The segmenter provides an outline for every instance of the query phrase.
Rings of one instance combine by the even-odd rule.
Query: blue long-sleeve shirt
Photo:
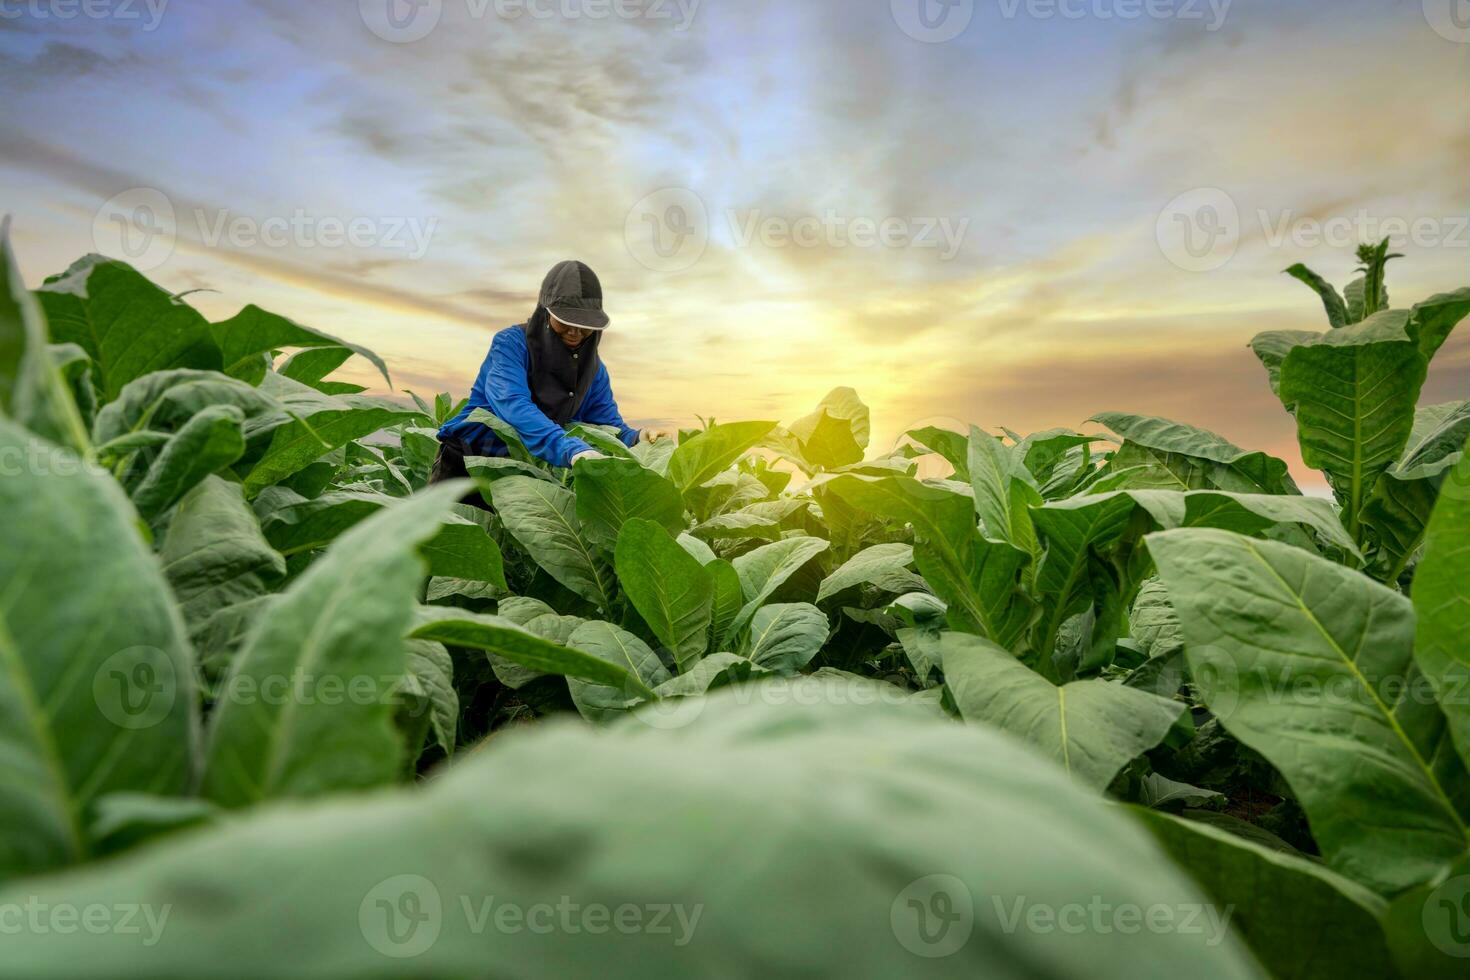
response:
[[[572,456],[593,448],[586,441],[570,436],[534,404],[529,383],[530,354],[525,335],[520,325],[498,331],[476,378],[466,407],[437,432],[441,441],[456,437],[467,445],[472,455],[505,457],[510,453],[507,446],[488,426],[468,420],[471,412],[483,408],[514,427],[530,453],[554,466],[569,467]],[[606,364],[601,364],[573,421],[617,427],[624,445],[635,445],[640,434],[623,421],[613,394]]]

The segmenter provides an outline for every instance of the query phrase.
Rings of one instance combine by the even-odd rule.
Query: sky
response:
[[[613,322],[601,349],[627,420],[666,427],[702,418],[795,420],[837,385],[854,386],[872,409],[875,455],[915,426],[1080,427],[1102,410],[1160,415],[1212,429],[1242,446],[1287,457],[1305,487],[1322,486],[1299,462],[1293,429],[1246,344],[1260,330],[1325,328],[1321,304],[1281,270],[1303,261],[1340,285],[1353,277],[1355,242],[1388,236],[1405,256],[1389,268],[1395,306],[1470,284],[1470,0],[317,0],[0,0],[0,212],[9,212],[24,277],[34,286],[90,251],[126,259],[218,321],[251,302],[381,353],[398,389],[465,394],[496,330],[526,319],[545,271],[562,258],[580,258],[600,273]],[[1470,398],[1470,327],[1434,363],[1424,403]],[[391,393],[367,363],[354,358],[338,376]]]

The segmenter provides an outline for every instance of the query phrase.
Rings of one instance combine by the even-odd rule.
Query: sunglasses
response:
[[[577,327],[566,324],[550,315],[549,324],[552,330],[560,336],[581,339],[589,336],[596,331],[590,329]]]

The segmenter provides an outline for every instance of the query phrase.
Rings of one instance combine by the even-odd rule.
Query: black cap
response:
[[[546,308],[557,320],[574,327],[600,331],[609,325],[610,319],[602,308],[602,292],[600,281],[594,272],[582,262],[569,260],[559,263],[550,270],[541,287],[539,305]]]

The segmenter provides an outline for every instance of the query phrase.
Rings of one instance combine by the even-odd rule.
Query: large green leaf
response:
[[[535,466],[540,462],[525,446],[516,428],[485,409],[476,409],[468,417],[467,421],[484,425],[491,429],[506,446],[510,459]]]
[[[258,382],[264,375],[265,361],[260,355],[282,348],[341,348],[364,357],[376,367],[391,388],[392,383],[386,366],[380,357],[366,348],[340,340],[250,304],[228,320],[210,325],[210,331],[221,353],[224,373]],[[312,370],[316,377],[301,379],[302,383],[313,384],[342,363],[343,358],[323,371]]]
[[[1041,598],[1043,615],[1036,645],[1043,655],[1042,667],[1055,647],[1064,622],[1094,605],[1106,608],[1117,592],[1126,600],[1145,568],[1134,551],[1139,534],[1152,530],[1185,527],[1214,527],[1258,537],[1295,524],[1313,532],[1317,538],[1353,561],[1362,561],[1359,551],[1342,526],[1335,507],[1329,500],[1290,495],[1228,493],[1221,491],[1123,490],[1051,502],[1031,512],[1046,552],[1034,585]],[[1116,622],[1102,622],[1108,640]]]
[[[1466,972],[1465,965],[1470,956],[1470,854],[1466,854],[1434,879],[1394,898],[1384,921],[1390,945],[1401,976],[1409,980],[1463,980]]]
[[[682,491],[699,486],[724,470],[748,450],[760,442],[775,427],[776,423],[756,421],[714,425],[686,440],[682,439],[669,460],[668,476]]]
[[[1419,347],[1426,359],[1432,359],[1456,326],[1470,315],[1470,286],[1451,293],[1436,295],[1416,305],[1410,311],[1406,331]]]
[[[792,423],[787,430],[797,443],[799,456],[807,469],[818,468],[830,470],[862,461],[870,436],[869,410],[851,387],[836,388],[823,398],[813,413]]]
[[[1425,532],[1446,475],[1462,458],[1466,440],[1470,435],[1470,400],[1420,408],[1416,413],[1414,427],[1403,454],[1397,463],[1381,476],[1363,510],[1362,521],[1375,552],[1375,574],[1393,584],[1417,554],[1423,542]]]
[[[1161,579],[1153,578],[1143,583],[1138,592],[1129,619],[1130,637],[1151,660],[1182,652],[1184,645],[1182,627],[1168,599],[1168,592]]]
[[[284,558],[263,538],[255,516],[245,502],[239,485],[211,476],[194,488],[180,503],[172,518],[159,557],[190,629],[197,630],[215,614],[228,607],[269,593],[270,587],[287,573]]]
[[[830,547],[829,542],[821,539],[803,536],[794,536],[752,550],[736,558],[732,563],[739,578],[745,603],[726,634],[729,639],[737,638],[750,623],[756,611],[805,565]]]
[[[390,402],[353,395],[332,396],[272,373],[261,384],[261,391],[276,398],[285,406],[291,417],[280,416],[270,421],[247,425],[246,432],[253,442],[264,442],[264,448],[243,481],[248,495],[253,497],[265,488],[292,476],[331,451],[417,414]]]
[[[606,560],[584,537],[576,512],[576,501],[572,492],[549,482],[526,476],[514,476],[496,480],[490,487],[494,507],[511,535],[537,564],[562,585],[605,610],[611,610],[614,587],[613,574]]]
[[[856,585],[868,584],[885,591],[900,593],[925,590],[926,586],[922,578],[909,570],[914,561],[913,546],[903,543],[889,543],[871,546],[855,555],[822,581],[817,597],[818,604]]]
[[[1280,396],[1280,376],[1281,366],[1287,356],[1295,347],[1320,337],[1320,332],[1279,330],[1260,333],[1253,338],[1250,346],[1267,371],[1272,392]]]
[[[951,627],[981,634],[1012,650],[1030,623],[1033,608],[1020,587],[1020,573],[1030,557],[1009,544],[987,541],[976,525],[973,503],[968,496],[902,476],[873,479],[844,474],[826,485],[832,493],[856,508],[913,526],[915,537],[915,560],[920,572],[936,594],[945,601]]]
[[[271,546],[287,556],[326,547],[344,532],[394,502],[394,497],[370,491],[333,491],[312,499],[301,498],[285,488],[270,488],[257,498],[256,509],[262,516],[262,529]]]
[[[315,387],[348,360],[353,355],[354,351],[345,346],[331,345],[333,346],[313,347],[301,350],[287,359],[279,368],[279,372],[284,376],[305,384]]]
[[[615,547],[624,524],[632,519],[645,519],[655,522],[671,534],[678,534],[685,526],[683,501],[678,489],[673,483],[634,460],[607,458],[586,460],[578,464],[573,471],[577,514],[581,526],[588,540],[609,550]]]
[[[12,251],[9,236],[9,218],[0,222],[0,417],[8,416],[42,437],[78,452],[85,452],[90,445],[85,424],[67,385],[48,351],[49,336],[46,321],[38,303],[24,285]]]
[[[1452,735],[1461,757],[1470,765],[1470,454],[1465,455],[1448,476],[1428,526],[1425,554],[1413,578],[1413,605],[1418,617],[1414,653],[1418,664],[1433,686],[1450,724]]]
[[[613,624],[600,621],[589,621],[578,626],[569,639],[569,644],[626,671],[627,679],[616,685],[595,684],[582,679],[571,678],[568,685],[571,696],[580,713],[590,721],[605,722],[625,713],[637,702],[648,696],[642,692],[659,687],[670,679],[669,672],[657,654],[635,635]]]
[[[1212,826],[1154,811],[1138,809],[1131,811],[1151,831],[1174,860],[1194,878],[1219,907],[1232,909],[1231,924],[1273,976],[1282,980],[1381,980],[1395,976],[1380,918],[1387,910],[1385,901],[1365,888],[1311,861],[1267,848]]]
[[[606,731],[558,722],[504,734],[422,789],[286,809],[272,809],[61,879],[40,879],[0,894],[0,905],[170,907],[167,929],[152,945],[117,930],[27,931],[6,938],[6,970],[26,977],[199,977],[222,970],[253,977],[280,973],[287,936],[291,971],[319,977],[422,976],[720,976],[963,977],[1109,980],[1192,976],[1234,980],[1260,976],[1236,940],[1199,911],[1207,900],[1126,815],[1077,787],[1035,754],[987,730],[956,725],[919,706],[894,704],[877,686],[833,678],[716,692],[691,724],[671,734],[632,719]],[[1164,911],[1172,928],[1063,929],[1055,915],[1090,905]]]
[[[1169,482],[1156,484],[1158,488],[1183,490],[1216,489],[1242,493],[1293,494],[1298,492],[1284,461],[1263,452],[1247,452],[1211,432],[1166,419],[1110,412],[1097,415],[1093,418],[1125,439],[1124,452],[1133,448],[1136,462],[1145,462],[1167,476]]]
[[[264,392],[243,382],[212,371],[175,369],[153,373],[128,383],[116,399],[100,409],[94,424],[94,435],[99,446],[145,432],[173,433],[179,430],[197,413],[213,406],[232,405],[255,425],[280,424],[287,419],[284,406]]]
[[[1024,448],[1008,445],[973,426],[969,436],[967,461],[976,512],[987,537],[1008,543],[1033,557],[1039,557],[1039,547],[1029,508],[1042,504],[1042,497],[1033,477],[1024,465]]]
[[[931,426],[908,431],[905,435],[923,447],[940,456],[950,463],[954,471],[953,478],[957,480],[968,480],[970,476],[968,469],[968,438],[965,434],[942,428]]]
[[[946,632],[940,638],[946,684],[956,706],[967,721],[989,723],[1031,744],[1089,787],[1102,792],[1127,762],[1158,745],[1181,715],[1184,705],[1113,682],[1098,680],[1077,681],[1058,687],[1023,665],[1012,654],[983,638],[964,633]]]
[[[1303,264],[1298,263],[1287,269],[1287,273],[1305,284],[1316,292],[1323,302],[1330,326],[1335,329],[1346,326],[1349,321],[1346,303],[1335,287]]]
[[[503,557],[498,546],[485,527],[473,518],[452,513],[446,517],[444,524],[434,536],[424,543],[421,549],[431,576],[489,583],[504,592],[510,590],[504,575]]]
[[[179,614],[158,565],[138,535],[134,510],[118,486],[67,452],[0,418],[0,459],[43,460],[43,465],[17,465],[0,480],[0,513],[5,515],[4,547],[0,549],[0,825],[0,879],[37,872],[80,860],[89,854],[84,831],[98,797],[122,790],[171,794],[186,791],[196,763],[198,719],[192,659]]]
[[[426,713],[430,731],[436,742],[446,755],[454,755],[459,713],[459,698],[453,684],[453,664],[451,656],[442,644],[424,640],[406,640],[407,664],[403,693],[417,701],[411,705],[411,711]],[[409,745],[410,755],[416,746]]]
[[[114,399],[128,382],[153,372],[171,368],[218,369],[222,364],[205,319],[187,304],[154,285],[127,264],[94,254],[77,261],[64,273],[47,279],[36,295],[45,311],[53,342],[78,344],[93,359],[94,375],[103,403]]]
[[[1405,333],[1400,315],[1389,311],[1294,347],[1281,365],[1280,399],[1295,416],[1304,462],[1324,472],[1344,510],[1344,524],[1356,536],[1362,510],[1380,476],[1399,458],[1413,428],[1416,403],[1425,378],[1428,361]]]
[[[1444,720],[1433,707],[1414,703],[1425,695],[1413,669],[1414,612],[1407,599],[1360,574],[1296,548],[1215,530],[1187,529],[1152,535],[1146,540],[1183,626],[1191,674],[1206,703],[1234,737],[1263,755],[1282,772],[1306,812],[1314,837],[1332,868],[1386,894],[1417,884],[1467,848],[1466,830],[1451,801],[1461,794],[1466,775],[1458,760],[1437,751]]]
[[[413,618],[424,566],[416,548],[435,533],[448,509],[468,484],[445,483],[387,509],[346,534],[272,604],[270,616],[261,619],[231,666],[211,719],[203,795],[230,808],[282,797],[310,797],[338,791],[361,789],[393,780],[402,765],[403,744],[391,725],[393,706],[387,694],[396,690],[407,669],[404,636]]]
[[[1105,568],[1103,553],[1122,537],[1133,521],[1137,502],[1132,493],[1119,493],[1081,497],[1050,503],[1033,511],[1032,517],[1046,552],[1035,577],[1035,589],[1039,596],[1042,613],[1035,644],[1040,657],[1039,667],[1050,676],[1054,676],[1051,660],[1064,622],[1102,600],[1098,590],[1118,591]]]
[[[478,649],[540,672],[578,678],[628,691],[628,696],[651,696],[651,691],[623,665],[565,644],[551,641],[533,632],[529,623],[524,627],[505,617],[468,613],[458,610],[435,608],[421,612],[422,623],[410,634],[412,638],[435,640],[446,645]]]
[[[828,638],[829,628],[827,617],[815,606],[808,603],[780,603],[760,607],[754,614],[744,655],[757,666],[780,673],[795,673],[808,664],[820,650]]]
[[[710,650],[726,649],[726,640],[731,640],[730,630],[737,620],[744,605],[743,589],[738,572],[729,561],[713,557],[703,565],[711,577],[713,586],[711,610]]]
[[[242,432],[243,414],[234,405],[222,404],[208,407],[195,415],[164,445],[132,497],[139,514],[150,521],[171,507],[205,478],[231,465],[243,455],[246,446]]]
[[[669,652],[681,674],[692,668],[707,650],[715,582],[700,562],[679,545],[667,530],[652,521],[635,518],[625,523],[616,544],[615,565],[618,579],[626,595],[653,633]]]

